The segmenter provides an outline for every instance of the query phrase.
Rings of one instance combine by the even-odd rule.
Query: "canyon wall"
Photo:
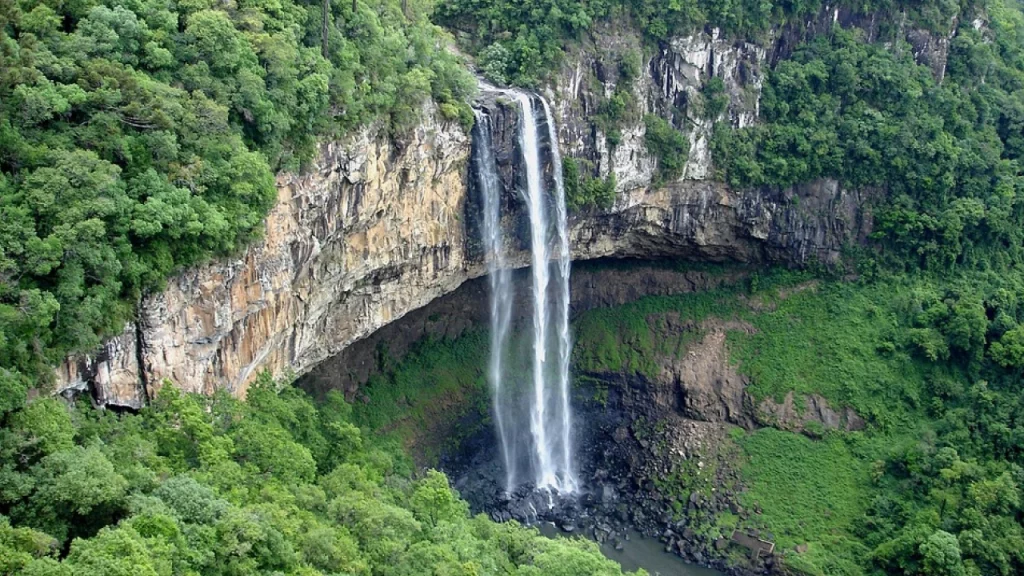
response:
[[[169,281],[166,291],[143,298],[136,320],[95,354],[69,358],[57,371],[57,391],[89,391],[100,405],[139,408],[165,381],[195,393],[226,389],[241,397],[258,372],[300,375],[398,319],[486,272],[477,233],[479,201],[470,171],[471,138],[458,123],[442,121],[433,106],[425,106],[419,127],[398,142],[371,127],[344,141],[324,144],[312,165],[301,174],[283,174],[278,179],[279,201],[267,220],[263,237],[236,258],[217,261],[184,272]],[[574,49],[552,83],[542,91],[552,104],[563,154],[591,162],[598,175],[615,174],[617,199],[612,209],[584,211],[571,217],[573,259],[616,258],[674,258],[718,262],[781,263],[836,262],[844,245],[864,240],[871,227],[869,202],[880,191],[848,190],[830,180],[787,189],[735,190],[715,181],[707,142],[714,121],[744,126],[757,121],[761,86],[767,67],[794,43],[795,31],[780,30],[761,45],[726,39],[713,30],[675,39],[644,57],[641,73],[628,85],[638,107],[619,131],[621,140],[614,147],[593,120],[600,100],[615,91],[617,77],[609,56],[640,45],[639,35],[609,30],[595,32],[596,44]],[[682,178],[656,185],[657,162],[644,145],[643,113],[657,113],[685,132],[692,143]],[[507,211],[517,214],[515,112],[498,96],[482,94],[479,105],[501,119],[495,138],[506,186]],[[712,75],[723,79],[729,104],[719,118],[707,118],[700,105],[701,89]],[[943,56],[941,38],[920,49],[921,60]],[[514,265],[526,265],[526,252],[512,254]]]

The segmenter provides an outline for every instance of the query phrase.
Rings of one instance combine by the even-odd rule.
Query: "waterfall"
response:
[[[510,492],[516,487],[519,464],[527,464],[536,488],[561,493],[573,493],[580,487],[573,468],[569,368],[571,345],[569,326],[569,283],[571,262],[561,161],[554,118],[546,101],[519,91],[499,91],[516,102],[519,110],[519,139],[525,188],[522,192],[529,218],[531,315],[528,382],[516,387],[516,374],[509,374],[506,360],[512,311],[511,282],[501,224],[501,185],[492,144],[493,128],[488,114],[478,112],[474,163],[483,197],[483,232],[491,292],[491,348],[488,375],[492,392],[494,416],[506,474],[506,490]],[[549,140],[554,189],[549,191],[545,185],[538,117],[534,104],[535,98],[541,102]],[[521,444],[529,453],[528,462],[520,462],[518,448]]]
[[[548,328],[547,292],[549,279],[548,229],[536,118],[530,97],[518,91],[515,95],[520,107],[520,146],[522,151],[527,185],[527,202],[530,222],[532,298],[533,304],[533,359],[532,366],[533,394],[530,409],[530,428],[534,447],[536,487],[541,488],[557,488],[559,483],[548,438],[548,393],[546,383],[546,360]]]
[[[569,399],[570,385],[569,372],[571,345],[569,324],[570,306],[570,287],[571,257],[568,233],[567,212],[561,158],[556,124],[547,101],[541,98],[547,122],[555,189],[556,232],[558,245],[556,279],[558,283],[556,328],[558,339],[558,354],[557,381],[561,413],[560,426],[562,461],[562,489],[572,493],[579,487],[573,468],[571,436],[571,409]]]
[[[477,111],[476,116],[477,136],[474,140],[475,148],[474,162],[484,203],[483,232],[490,291],[491,348],[488,375],[492,396],[494,415],[506,477],[506,492],[514,488],[516,472],[516,462],[513,452],[513,442],[505,423],[506,415],[504,381],[504,363],[511,320],[512,295],[509,269],[506,262],[500,214],[500,203],[501,187],[497,173],[497,165],[492,146],[492,130],[489,115]]]

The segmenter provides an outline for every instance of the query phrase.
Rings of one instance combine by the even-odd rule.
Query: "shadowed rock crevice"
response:
[[[328,390],[340,390],[350,399],[356,397],[360,386],[382,369],[381,360],[383,352],[391,363],[400,362],[416,344],[428,338],[455,339],[470,330],[487,326],[489,315],[486,279],[478,278],[465,283],[459,288],[377,331],[315,367],[297,383],[315,396],[323,396]],[[571,288],[571,309],[573,315],[596,308],[624,304],[646,296],[679,294],[710,290],[742,280],[749,272],[738,267],[715,270],[688,269],[684,263],[602,259],[578,264],[574,267]],[[512,307],[514,324],[520,326],[528,320],[527,291],[514,292],[515,301]],[[513,277],[513,285],[528,282],[528,270],[517,270]]]

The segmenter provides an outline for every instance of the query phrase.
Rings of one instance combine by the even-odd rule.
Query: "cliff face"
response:
[[[440,122],[433,109],[426,109],[423,123],[403,142],[394,142],[371,129],[346,142],[324,145],[312,168],[304,175],[282,175],[278,180],[279,201],[267,219],[263,237],[237,259],[216,262],[188,271],[171,280],[164,292],[143,299],[137,321],[95,355],[69,359],[57,370],[60,389],[92,387],[99,403],[136,408],[166,380],[188,391],[209,393],[221,387],[241,396],[257,373],[267,368],[279,376],[290,371],[300,373],[384,325],[458,287],[468,277],[479,275],[481,266],[466,261],[464,214],[469,138],[458,125]]]
[[[183,273],[170,281],[166,291],[143,299],[137,320],[93,355],[68,359],[57,371],[58,390],[89,389],[101,404],[137,408],[167,379],[185,390],[209,393],[221,387],[241,396],[259,371],[302,374],[383,327],[486,272],[478,239],[479,200],[470,171],[471,139],[459,125],[444,121],[428,106],[418,129],[399,143],[370,128],[345,142],[324,145],[310,170],[301,175],[287,174],[278,178],[279,202],[268,218],[263,238],[235,259],[215,262]],[[762,80],[770,64],[793,44],[794,31],[781,30],[764,46],[726,40],[712,31],[673,40],[643,61],[639,75],[627,84],[638,106],[620,128],[620,142],[614,147],[593,120],[601,99],[613,93],[620,78],[608,57],[639,46],[639,36],[597,34],[601,45],[575,50],[545,93],[555,112],[563,154],[592,162],[597,175],[615,174],[618,194],[613,209],[573,215],[571,233],[574,259],[679,257],[709,262],[835,262],[843,245],[862,240],[871,228],[869,201],[875,191],[846,190],[833,181],[821,181],[790,189],[734,190],[713,180],[707,142],[714,120],[743,126],[756,121]],[[683,178],[655,187],[657,160],[645,149],[643,113],[657,113],[687,133],[691,144]],[[480,104],[498,118],[495,145],[506,188],[505,202],[513,238],[522,211],[515,185],[518,159],[515,111],[500,99],[484,95]],[[729,104],[718,118],[708,118],[702,106],[702,88],[713,75],[722,78]],[[921,51],[922,58],[934,58],[940,38]],[[511,255],[511,263],[526,265],[526,251]],[[514,249],[528,248],[520,239]]]

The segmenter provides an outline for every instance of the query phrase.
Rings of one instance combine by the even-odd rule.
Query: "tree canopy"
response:
[[[245,403],[222,394],[211,397],[185,395],[166,385],[150,405],[137,415],[118,415],[82,406],[77,410],[56,399],[42,398],[2,418],[0,449],[0,573],[62,576],[281,575],[338,575],[393,576],[510,574],[618,575],[622,572],[589,541],[546,538],[515,523],[495,524],[483,516],[471,517],[467,505],[450,489],[445,475],[433,470],[414,476],[404,452],[376,437],[365,438],[347,419],[352,409],[334,392],[319,409],[296,388],[279,386],[264,374]]]
[[[399,135],[416,123],[424,103],[433,97],[445,118],[464,122],[471,118],[466,100],[475,85],[459,61],[445,50],[447,36],[427,20],[430,3],[393,0],[234,2],[139,0],[13,1],[0,4],[0,385],[5,401],[47,374],[47,367],[68,352],[93,349],[103,335],[122,330],[142,292],[159,288],[170,273],[209,256],[236,252],[258,233],[266,214],[276,200],[274,172],[295,169],[311,158],[319,138],[338,137],[370,122],[380,122],[388,133]]]

